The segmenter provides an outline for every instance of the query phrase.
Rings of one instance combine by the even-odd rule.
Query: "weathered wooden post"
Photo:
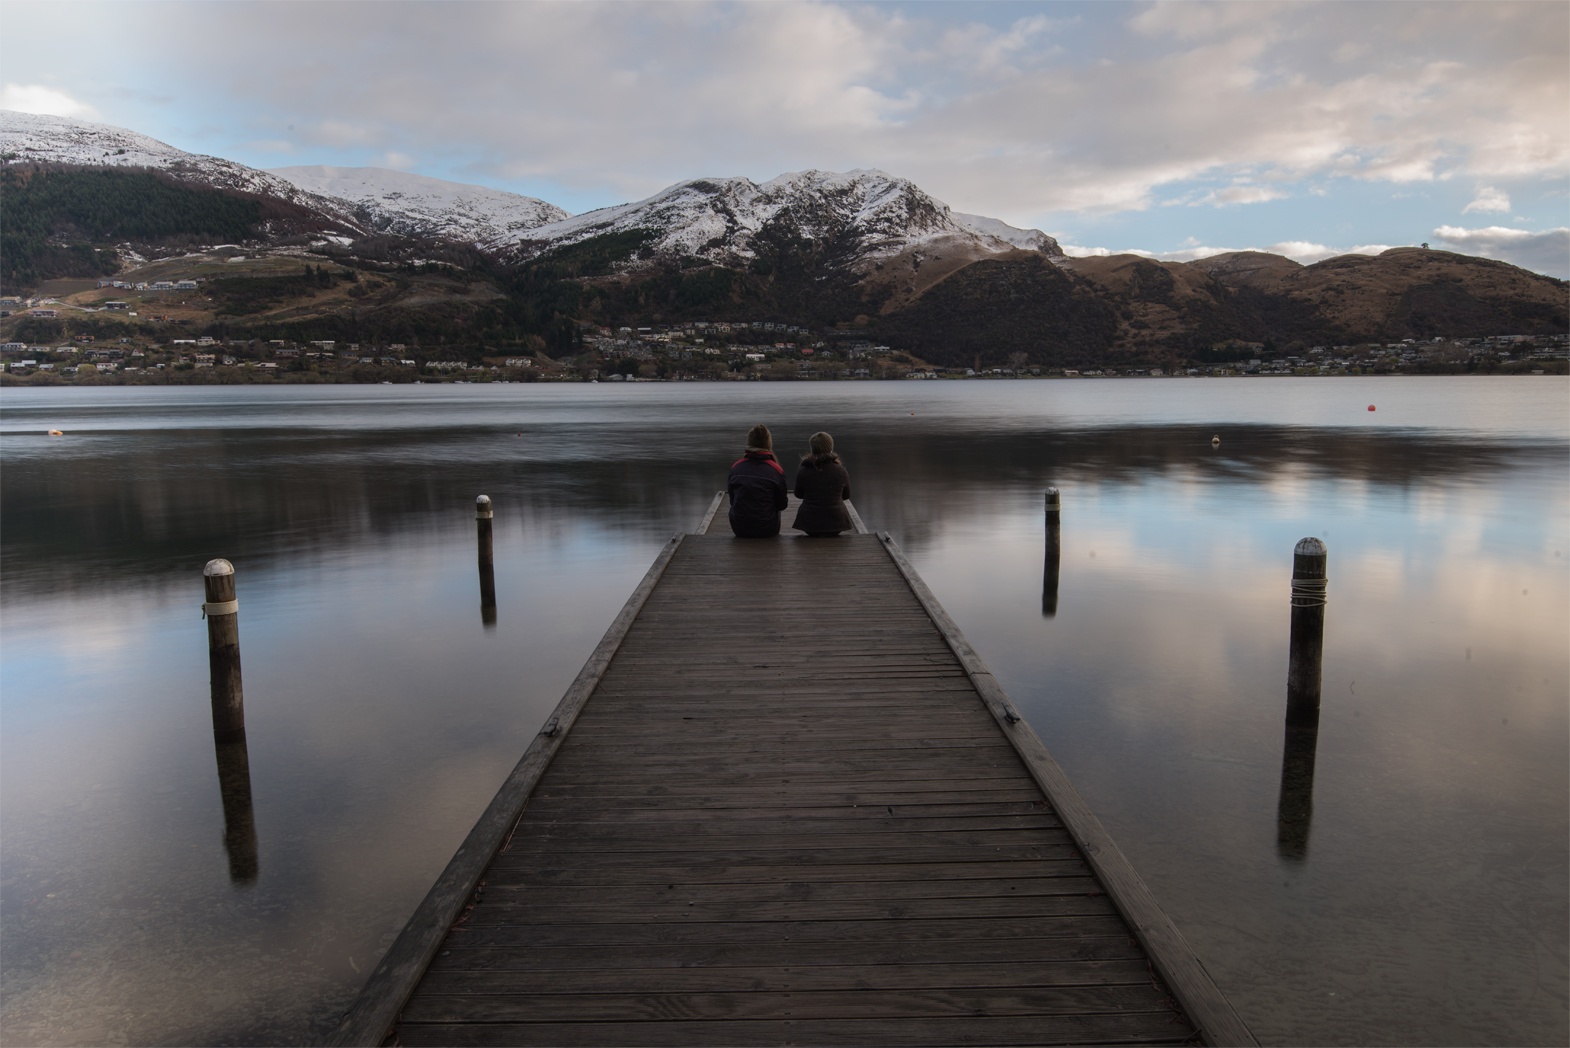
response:
[[[224,558],[209,560],[203,570],[205,597],[203,612],[208,625],[211,707],[215,741],[219,743],[244,742],[245,732],[241,664],[238,634],[236,590],[233,565]]]
[[[259,868],[258,847],[252,801],[247,744],[243,740],[238,742],[216,742],[215,748],[225,826],[224,841],[231,881],[238,884],[249,884],[256,880]]]
[[[476,518],[482,621],[485,626],[490,627],[496,625],[496,603],[493,560],[492,506],[488,496],[482,495],[476,498]]]
[[[1057,611],[1061,553],[1061,523],[1060,518],[1061,502],[1059,489],[1050,486],[1045,493],[1045,547],[1042,610],[1043,617],[1053,618]]]
[[[1306,858],[1312,817],[1312,799],[1321,695],[1323,635],[1327,587],[1327,549],[1320,539],[1307,536],[1295,546],[1291,593],[1291,618],[1289,648],[1288,696],[1278,814],[1278,852],[1283,858],[1300,861]]]
[[[1289,652],[1287,718],[1289,723],[1317,725],[1321,699],[1322,656],[1327,584],[1327,548],[1319,538],[1305,537],[1294,548],[1294,567],[1291,585],[1291,614]]]

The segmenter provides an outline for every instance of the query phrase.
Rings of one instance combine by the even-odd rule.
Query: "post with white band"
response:
[[[496,623],[496,601],[493,564],[492,507],[490,497],[481,494],[476,500],[476,516],[478,559],[481,599],[482,622],[485,627],[494,627]]]
[[[1288,721],[1317,725],[1320,710],[1322,657],[1327,587],[1327,548],[1319,538],[1305,537],[1295,546],[1293,576],[1291,586],[1291,615],[1288,681]]]
[[[1057,609],[1061,553],[1061,497],[1058,488],[1050,487],[1045,490],[1045,541],[1042,613],[1045,618],[1054,618]]]
[[[1289,862],[1300,863],[1307,859],[1313,811],[1312,801],[1321,697],[1322,658],[1327,582],[1327,549],[1321,540],[1308,536],[1295,546],[1292,584],[1287,707],[1278,808],[1278,855]]]
[[[203,571],[205,595],[203,611],[208,627],[211,705],[215,740],[221,743],[244,741],[245,731],[234,568],[229,561],[219,558],[208,562]]]

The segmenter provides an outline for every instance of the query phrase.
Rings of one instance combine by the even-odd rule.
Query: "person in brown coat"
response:
[[[795,479],[794,494],[803,501],[791,526],[813,537],[831,537],[854,528],[844,501],[850,498],[849,474],[833,449],[833,438],[825,432],[817,432],[809,440],[810,453],[803,458]]]

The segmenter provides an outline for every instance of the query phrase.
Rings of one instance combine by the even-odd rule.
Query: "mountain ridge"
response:
[[[182,185],[246,197],[220,221],[199,218],[208,203],[191,202],[171,244],[246,242],[217,261],[305,267],[309,256],[381,275],[426,273],[421,290],[365,290],[329,317],[290,307],[266,323],[312,325],[321,339],[336,334],[348,309],[352,327],[402,324],[434,333],[446,324],[480,342],[529,334],[566,346],[581,325],[637,326],[683,321],[771,318],[827,329],[853,323],[872,337],[940,364],[1013,356],[1066,363],[1204,358],[1218,345],[1304,342],[1334,344],[1434,336],[1563,331],[1567,322],[1567,283],[1501,262],[1442,251],[1398,247],[1378,256],[1342,255],[1307,266],[1263,252],[1235,252],[1186,263],[1157,261],[1141,255],[1068,257],[1051,235],[951,209],[911,181],[878,169],[788,172],[760,183],[741,176],[686,179],[639,200],[576,215],[534,198],[386,169],[298,167],[267,172],[183,151],[126,129],[76,120],[0,112],[0,176],[17,198],[37,201],[57,175],[56,211],[31,217],[29,248],[73,277],[114,272],[117,249],[138,265],[137,244],[118,244],[120,223],[71,209],[67,184],[76,171],[153,171]],[[115,198],[129,201],[177,191],[145,185]],[[238,212],[252,215],[250,239],[232,233]],[[432,265],[458,279],[429,276]]]

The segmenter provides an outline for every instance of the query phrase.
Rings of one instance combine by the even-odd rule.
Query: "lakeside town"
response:
[[[13,339],[0,344],[4,384],[157,384],[287,382],[411,383],[415,382],[921,380],[967,379],[1314,376],[1410,374],[1566,374],[1570,335],[1511,334],[1342,345],[1228,341],[1211,348],[1227,361],[1194,367],[1049,367],[1031,364],[1024,352],[1011,353],[1008,366],[941,367],[873,341],[863,319],[846,327],[814,330],[807,324],[767,320],[703,322],[613,328],[579,321],[569,348],[552,356],[537,346],[483,347],[477,360],[472,345],[311,341],[181,335],[181,318],[146,311],[146,303],[116,297],[83,306],[46,298],[0,300],[0,317],[18,322],[26,317],[65,332],[68,320],[92,320],[91,329],[39,342]],[[154,297],[201,290],[199,279],[141,283],[102,281],[99,288]]]

